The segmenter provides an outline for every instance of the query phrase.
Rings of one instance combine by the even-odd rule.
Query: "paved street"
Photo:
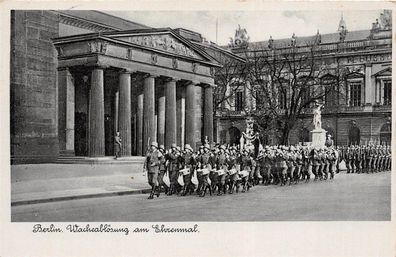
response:
[[[147,200],[147,195],[143,194],[136,195],[107,197],[18,206],[12,207],[12,221],[39,221],[43,222],[66,221],[96,222],[113,221],[313,221],[372,220],[376,221],[385,220],[390,220],[391,184],[391,172],[373,174],[339,174],[334,181],[319,181],[290,186],[256,186],[250,192],[223,196],[209,196],[202,198],[195,196],[161,196],[152,200]]]

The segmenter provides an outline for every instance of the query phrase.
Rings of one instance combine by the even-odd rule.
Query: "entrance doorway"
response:
[[[240,143],[241,133],[239,129],[235,127],[231,127],[228,132],[229,132],[230,144],[231,146],[235,145],[239,145]]]

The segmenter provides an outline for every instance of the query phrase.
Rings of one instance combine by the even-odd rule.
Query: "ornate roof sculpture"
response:
[[[345,20],[343,18],[343,12],[341,15],[341,20],[340,18],[338,29],[337,31],[341,32],[341,31],[345,29],[346,30],[347,28]]]
[[[384,10],[384,12],[380,14],[380,20],[381,28],[385,30],[388,30],[392,28],[392,14],[391,10]]]
[[[246,48],[248,45],[250,37],[248,35],[246,29],[242,28],[238,23],[238,28],[235,32],[235,34],[234,38],[230,38],[230,42],[229,46],[233,48]]]

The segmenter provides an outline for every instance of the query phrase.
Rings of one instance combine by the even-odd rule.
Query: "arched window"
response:
[[[381,127],[380,134],[380,141],[381,145],[390,145],[391,143],[391,122],[387,122]]]
[[[310,140],[310,133],[308,129],[307,128],[303,128],[300,130],[299,137],[299,142],[304,143],[309,142]]]
[[[324,104],[327,106],[333,106],[337,104],[337,94],[336,81],[336,77],[330,74],[325,74],[321,79],[321,85],[323,86],[324,98]]]
[[[239,129],[235,127],[231,127],[231,129],[230,127],[228,131],[230,138],[229,136],[230,140],[230,145],[239,145],[240,143],[240,141],[241,133]]]
[[[356,122],[352,122],[352,125],[350,126],[349,133],[349,145],[359,145],[360,143],[360,129],[357,127]]]

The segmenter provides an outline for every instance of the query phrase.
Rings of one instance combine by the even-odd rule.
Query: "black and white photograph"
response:
[[[10,116],[11,222],[204,222],[337,221],[391,221],[392,33],[392,11],[388,9],[368,10],[333,10],[181,11],[37,10],[17,9],[10,12]]]

